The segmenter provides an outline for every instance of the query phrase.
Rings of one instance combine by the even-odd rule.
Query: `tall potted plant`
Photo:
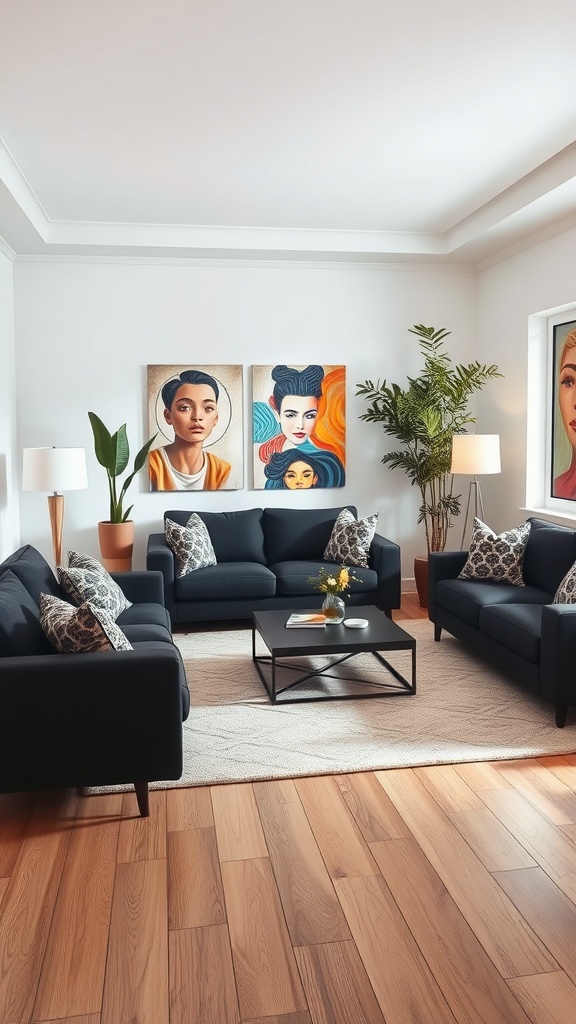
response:
[[[125,423],[112,435],[102,421],[94,412],[88,412],[94,438],[94,445],[97,461],[106,470],[109,492],[109,519],[98,523],[98,531],[100,548],[103,564],[110,571],[121,571],[131,569],[134,538],[134,523],[129,518],[133,505],[125,509],[124,504],[125,495],[136,474],[144,468],[149,450],[157,435],[149,439],[136,455],[132,471],[126,478],[118,492],[117,478],[127,469],[130,456],[126,425]]]
[[[408,331],[417,337],[425,366],[417,378],[408,377],[406,388],[394,383],[366,381],[358,385],[356,394],[365,398],[370,406],[360,419],[381,424],[384,432],[398,440],[400,447],[383,455],[381,462],[389,467],[402,469],[420,492],[421,500],[417,523],[424,523],[428,552],[444,550],[452,521],[461,511],[460,496],[454,493],[454,479],[450,472],[453,434],[465,433],[465,428],[476,421],[467,408],[470,396],[481,390],[489,379],[503,376],[495,365],[480,364],[477,360],[466,364],[454,364],[443,344],[450,331],[416,324]],[[425,606],[427,585],[424,581],[419,589],[420,603]]]

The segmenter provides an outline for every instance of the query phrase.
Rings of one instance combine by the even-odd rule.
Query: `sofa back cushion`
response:
[[[334,508],[307,509],[285,508],[266,508],[263,513],[263,524],[267,564],[272,565],[279,562],[290,561],[316,560],[321,563],[336,520],[343,507]],[[355,506],[344,506],[356,517],[358,512]]]
[[[576,531],[535,518],[530,518],[531,528],[523,563],[523,577],[526,584],[538,587],[550,594],[555,594],[561,581],[576,560]]]
[[[262,509],[253,509],[228,512],[210,512],[198,511],[197,514],[207,527],[218,565],[225,562],[254,562],[266,565],[262,524]],[[181,526],[186,526],[191,514],[190,510],[169,510],[164,513],[164,520],[169,519]]]
[[[30,545],[26,545],[7,558],[0,567],[0,571],[4,568],[8,568],[21,582],[32,598],[35,605],[39,610],[40,592],[51,594],[65,600],[67,595],[59,583],[49,564],[37,549]]]
[[[0,657],[11,657],[54,653],[54,650],[44,635],[40,624],[39,609],[23,584],[8,568],[0,572]]]

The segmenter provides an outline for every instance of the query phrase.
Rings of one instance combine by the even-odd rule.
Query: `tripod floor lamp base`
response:
[[[460,549],[464,549],[464,541],[469,520],[471,513],[471,507],[473,507],[473,518],[477,517],[479,513],[482,521],[485,521],[484,507],[482,497],[479,480],[475,477],[469,484],[468,496]]]
[[[461,543],[463,550],[466,531],[472,508],[474,517],[480,514],[481,520],[485,521],[484,506],[478,476],[488,474],[496,474],[501,472],[500,451],[500,435],[492,434],[479,435],[473,434],[455,434],[452,439],[452,454],[451,473],[471,476],[469,487],[467,504]]]

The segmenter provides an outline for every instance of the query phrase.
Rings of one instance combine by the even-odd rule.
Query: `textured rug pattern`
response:
[[[152,782],[151,788],[200,785],[444,763],[521,758],[576,751],[576,721],[571,712],[565,729],[555,728],[553,706],[530,695],[518,685],[472,656],[460,642],[444,633],[440,643],[433,642],[432,625],[426,620],[400,623],[417,641],[417,695],[272,706],[252,662],[250,630],[182,634],[174,637],[184,657],[193,705],[184,729],[184,774],[179,782]],[[351,660],[340,671],[347,676],[382,679],[383,670],[369,653]],[[389,661],[408,679],[411,669],[409,651],[390,654]],[[323,684],[327,690],[360,685],[332,680]],[[319,659],[306,659],[302,665],[319,665]],[[262,644],[257,653],[266,653]]]

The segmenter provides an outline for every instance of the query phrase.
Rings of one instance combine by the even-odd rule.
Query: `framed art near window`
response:
[[[576,321],[553,324],[552,392],[553,397],[552,408],[551,494],[553,498],[576,501]]]

